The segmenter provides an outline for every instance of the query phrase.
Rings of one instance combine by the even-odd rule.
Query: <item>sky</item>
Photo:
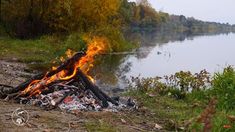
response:
[[[149,1],[156,10],[166,12],[170,14],[183,15],[187,17],[194,17],[194,18],[206,21],[210,21],[217,22],[235,24],[235,0],[149,0]]]

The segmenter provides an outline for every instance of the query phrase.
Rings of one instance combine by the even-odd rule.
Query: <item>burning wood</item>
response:
[[[75,109],[82,110],[99,110],[102,108],[107,108],[110,104],[117,106],[120,104],[117,101],[111,98],[97,87],[94,83],[94,79],[89,75],[88,76],[88,71],[93,67],[94,57],[96,55],[103,52],[104,48],[104,44],[97,44],[97,42],[93,42],[93,43],[89,45],[86,53],[80,52],[73,55],[72,56],[71,51],[68,52],[70,57],[67,61],[63,62],[60,66],[44,74],[40,74],[36,75],[27,81],[21,84],[15,88],[9,89],[9,88],[1,93],[1,97],[5,97],[8,99],[13,99],[21,103],[27,104],[36,105],[49,109],[57,107],[67,110],[71,110]]]

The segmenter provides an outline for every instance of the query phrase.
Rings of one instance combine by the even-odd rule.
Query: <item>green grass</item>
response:
[[[167,130],[173,130],[180,129],[184,128],[184,130],[191,131],[193,130],[198,131],[202,131],[204,125],[200,122],[198,122],[198,117],[200,117],[202,113],[208,105],[209,100],[213,97],[215,97],[217,101],[216,108],[215,107],[216,112],[212,117],[211,121],[212,125],[212,131],[226,131],[231,132],[235,131],[235,121],[230,122],[226,116],[235,116],[234,106],[234,102],[235,76],[235,72],[232,66],[224,69],[223,73],[216,73],[213,78],[211,87],[205,89],[201,89],[195,90],[191,92],[186,92],[185,97],[183,98],[177,98],[168,92],[164,92],[162,93],[160,89],[167,89],[166,84],[164,87],[160,87],[162,83],[152,80],[155,78],[144,79],[138,82],[142,84],[137,85],[137,89],[132,90],[127,94],[137,99],[142,105],[150,110],[156,114],[154,118],[158,118],[165,121],[164,125]],[[224,128],[226,125],[232,128]],[[177,90],[177,86],[175,89]]]
[[[235,89],[235,73],[234,69],[230,66],[226,68],[225,68],[223,72],[221,73],[216,73],[213,77],[212,84],[211,88],[209,88],[206,90],[193,92],[187,95],[188,102],[196,101],[205,104],[206,101],[213,97],[216,97],[217,101],[218,101],[216,107],[216,115],[215,113],[212,123],[213,121],[213,126],[212,130],[215,131],[225,131],[234,132],[235,130],[235,121],[231,122],[228,120],[227,116],[235,116],[234,104],[235,100],[235,95],[234,97]],[[225,125],[229,125],[232,127],[230,128],[226,128],[222,127]],[[196,125],[192,127],[197,128],[199,127],[195,127]]]
[[[182,129],[190,131],[191,130],[201,131],[203,127],[203,125],[199,122],[197,122],[197,120],[200,115],[207,105],[208,101],[209,100],[201,102],[195,101],[190,102],[186,100],[177,100],[171,97],[158,95],[151,97],[147,94],[134,90],[135,91],[131,91],[127,94],[137,99],[140,104],[144,107],[145,107],[153,113],[154,113],[154,117],[153,115],[150,120],[153,119],[157,119],[161,122],[163,122],[164,129],[172,131],[173,130],[182,130]],[[235,111],[223,111],[216,109],[216,113],[213,117],[212,121],[213,125],[212,130],[215,131],[227,131],[231,132],[235,131],[235,122],[231,123],[227,118],[228,115],[235,115]],[[222,127],[225,125],[231,125],[231,128],[226,128]],[[198,104],[195,108],[193,105],[197,103]],[[189,125],[185,125],[188,121]]]
[[[153,118],[160,120],[160,122],[163,122],[164,128],[168,130],[175,130],[179,129],[184,126],[183,123],[185,121],[190,119],[196,115],[198,113],[194,111],[193,110],[190,104],[185,101],[181,100],[177,100],[171,97],[167,96],[156,95],[154,96],[150,96],[147,94],[137,90],[133,90],[128,93],[128,95],[133,97],[137,99],[138,103],[139,103],[145,107],[149,110],[154,113],[154,117],[151,118],[155,119]]]
[[[1,57],[15,57],[25,62],[37,61],[41,62],[42,61],[47,60],[56,52],[56,48],[54,46],[58,45],[56,43],[52,43],[45,39],[26,40],[22,40],[9,38],[2,38],[1,40],[0,38],[0,42],[1,50],[0,48],[1,53]],[[44,53],[45,55],[45,56],[42,56]],[[50,56],[46,56],[47,55],[49,55]]]
[[[86,123],[85,122],[85,127],[88,132],[115,132],[119,130],[114,126],[109,123],[102,120],[97,120],[95,121],[90,121]]]
[[[86,34],[72,33],[70,35],[64,36],[48,35],[39,37],[39,38],[23,40],[9,37],[5,35],[3,35],[5,36],[0,38],[0,59],[4,59],[8,60],[14,58],[16,58],[13,60],[17,60],[21,62],[28,63],[33,68],[46,68],[50,67],[53,61],[57,61],[58,63],[59,57],[64,55],[67,49],[71,49],[75,51],[85,51],[86,49],[86,44],[83,39],[83,36],[87,36]],[[130,43],[125,40],[120,32],[112,32],[110,30],[108,35],[107,33],[107,37],[109,40],[110,46],[108,52],[118,52],[132,50],[130,49],[136,48],[135,45],[134,45]],[[106,34],[97,34],[99,37],[99,35],[103,36]]]
[[[234,132],[235,130],[235,124],[234,122],[230,122],[227,117],[229,115],[235,115],[235,112],[233,111],[228,112],[224,111],[218,111],[218,109],[216,113],[213,117],[212,122],[213,126],[212,124],[212,131],[225,132]],[[203,125],[202,124],[195,121],[194,121],[190,127],[190,128],[188,129],[193,130],[199,131],[203,129]],[[226,128],[223,126],[231,126],[231,128]]]
[[[235,72],[233,68],[232,67],[228,67],[224,69],[223,73],[216,73],[214,76],[213,83],[213,87],[211,91],[211,94],[217,97],[219,102],[218,101],[218,106],[220,109],[229,110],[234,109],[235,107]]]
[[[24,40],[16,39],[8,37],[4,37],[0,38],[0,55],[1,53],[0,59],[4,59],[8,60],[14,58],[19,61],[22,62],[30,64],[31,62],[31,66],[35,68],[41,68],[50,66],[52,63],[52,61],[58,61],[60,56],[64,55],[65,51],[70,48],[76,51],[83,50],[81,49],[85,48],[85,44],[78,35],[71,35],[63,39],[59,37],[55,36],[45,36],[38,38],[34,39]]]

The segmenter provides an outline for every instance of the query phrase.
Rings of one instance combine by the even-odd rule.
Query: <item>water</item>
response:
[[[235,65],[235,34],[230,33],[228,34],[204,34],[172,33],[144,33],[140,34],[132,34],[127,37],[136,41],[136,39],[140,42],[141,46],[136,52],[132,54],[122,55],[111,55],[102,57],[100,62],[94,73],[96,73],[95,77],[99,80],[98,83],[108,85],[108,90],[110,87],[123,88],[125,85],[125,81],[122,80],[130,79],[131,76],[150,77],[169,75],[182,70],[184,71],[199,72],[204,69],[211,73],[222,71],[224,67],[231,65]]]
[[[128,57],[127,62],[131,63],[132,65],[129,72],[125,76],[136,76],[140,75],[142,77],[148,77],[161,76],[173,74],[181,70],[185,71],[198,72],[203,69],[205,69],[211,73],[217,72],[226,66],[231,65],[235,65],[235,34],[222,34],[224,35],[208,36],[203,36],[192,39],[182,41],[170,42],[163,44],[158,44],[156,41],[156,45],[150,48],[143,46],[141,50],[142,54],[146,54],[144,58],[139,58],[133,55]]]

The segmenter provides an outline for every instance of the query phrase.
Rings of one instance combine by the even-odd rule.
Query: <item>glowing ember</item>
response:
[[[46,74],[45,77],[43,79],[39,80],[35,80],[31,82],[28,86],[22,93],[23,94],[29,94],[29,96],[33,96],[39,94],[48,87],[47,86],[47,85],[53,82],[61,80],[68,80],[72,78],[76,75],[78,67],[79,68],[80,68],[83,73],[93,82],[94,82],[94,80],[88,73],[94,65],[94,57],[99,54],[104,53],[106,49],[107,40],[104,38],[96,37],[89,43],[88,44],[88,48],[86,52],[86,55],[84,56],[78,61],[74,63],[74,66],[70,66],[73,68],[68,70],[63,70],[54,75],[50,77],[46,77]],[[67,50],[66,53],[67,57],[70,58],[75,54],[72,50]],[[53,71],[54,70],[58,69],[56,67],[52,67]],[[63,61],[66,59],[62,58],[61,57],[61,61]],[[70,70],[71,71],[72,71],[70,75],[68,75]]]

